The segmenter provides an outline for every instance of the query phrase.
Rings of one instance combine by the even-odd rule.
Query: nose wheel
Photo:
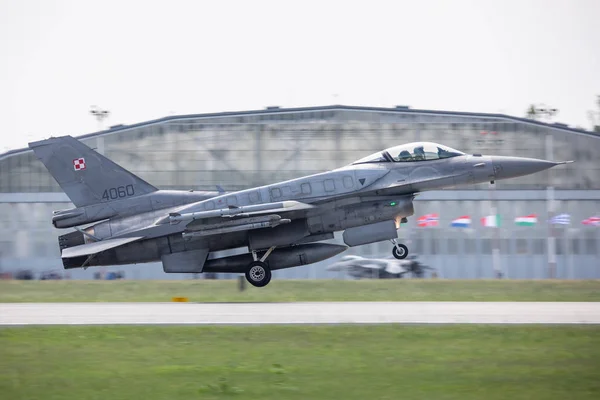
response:
[[[394,238],[392,242],[394,245],[392,252],[394,258],[399,259],[405,259],[408,255],[408,249],[406,245],[398,243]]]

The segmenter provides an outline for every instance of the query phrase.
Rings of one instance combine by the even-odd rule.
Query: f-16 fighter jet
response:
[[[415,255],[411,255],[404,259],[400,260],[393,258],[367,258],[355,255],[348,255],[341,258],[338,262],[334,263],[327,267],[327,270],[334,271],[344,271],[354,278],[397,279],[401,278],[410,273],[413,277],[420,278],[424,277],[426,270],[431,268],[417,261]]]
[[[252,285],[262,287],[271,281],[271,271],[314,263],[334,256],[345,250],[347,246],[320,242],[332,239],[335,231],[343,231],[344,245],[355,246],[388,240],[392,242],[392,255],[398,259],[406,258],[408,248],[397,241],[397,230],[401,222],[414,214],[413,199],[420,191],[505,179],[539,172],[563,163],[535,159],[497,156],[468,155],[440,144],[424,142],[406,144],[386,149],[334,170],[291,180],[229,193],[174,191],[160,190],[136,176],[70,136],[62,136],[28,144],[71,200],[75,208],[53,212],[52,222],[57,229],[74,227],[75,231],[59,236],[64,268],[115,265],[161,261],[166,273],[197,273],[204,272],[243,273]],[[216,259],[215,251],[246,247],[248,253]]]

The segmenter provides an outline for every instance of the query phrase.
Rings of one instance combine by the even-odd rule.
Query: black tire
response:
[[[392,252],[393,256],[397,259],[405,259],[408,255],[408,247],[403,244],[397,244],[399,245],[393,247],[393,251]]]
[[[264,287],[270,282],[272,274],[270,269],[266,263],[259,261],[252,261],[249,265],[246,271],[245,276],[249,283],[256,287]]]

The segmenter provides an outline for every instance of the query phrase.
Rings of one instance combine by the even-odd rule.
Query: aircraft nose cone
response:
[[[492,161],[494,168],[494,173],[497,179],[504,179],[517,177],[536,173],[553,167],[559,164],[551,161],[529,158],[498,156],[492,156]]]

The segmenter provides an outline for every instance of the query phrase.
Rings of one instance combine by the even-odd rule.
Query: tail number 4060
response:
[[[132,184],[129,185],[116,187],[107,189],[103,192],[102,199],[106,201],[111,200],[132,196],[136,193]]]

